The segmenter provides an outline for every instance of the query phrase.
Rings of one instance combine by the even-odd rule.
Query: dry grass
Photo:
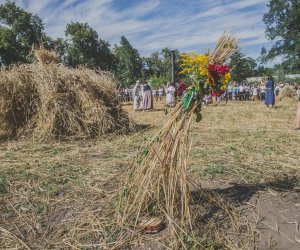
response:
[[[33,51],[33,55],[36,62],[36,63],[44,65],[54,63],[60,63],[59,56],[56,51],[46,50],[45,48],[41,47]]]
[[[120,186],[120,178],[131,163],[141,143],[156,133],[166,119],[161,103],[154,105],[160,111],[131,113],[132,106],[123,106],[137,123],[153,125],[150,129],[135,134],[118,136],[111,139],[72,141],[55,143],[29,142],[5,142],[1,144],[0,161],[0,249],[27,249],[59,249],[63,248],[78,249],[107,249],[112,248],[131,249],[143,243],[154,249],[168,245],[167,232],[164,231],[156,235],[134,235],[129,228],[121,229],[116,225],[113,211],[108,205],[111,199],[116,199],[113,195]],[[210,106],[203,111],[203,119],[201,123],[193,123],[191,130],[192,147],[188,165],[188,177],[198,184],[202,182],[203,190],[191,186],[192,196],[191,208],[194,237],[183,239],[187,245],[203,248],[251,249],[254,243],[253,238],[259,234],[255,225],[248,221],[238,203],[234,203],[225,196],[204,185],[216,181],[222,184],[230,182],[258,186],[266,184],[266,188],[273,189],[265,183],[277,179],[293,177],[300,181],[299,168],[300,164],[298,155],[300,134],[293,130],[296,104],[293,99],[283,99],[274,110],[268,111],[261,102],[229,102],[228,105]],[[107,214],[111,215],[107,221]]]
[[[122,110],[120,104],[116,98],[114,88],[114,81],[111,74],[104,72],[98,72],[85,68],[73,69],[54,63],[55,55],[42,49],[36,51],[37,62],[32,64],[24,65],[16,65],[7,70],[0,70],[0,126],[10,138],[33,138],[41,140],[58,139],[62,139],[69,137],[93,138],[119,131],[124,131],[132,125],[128,117]]]
[[[274,110],[268,110],[261,102],[232,102],[225,106],[215,106],[211,107],[212,113],[206,110],[203,115],[203,123],[199,124],[199,128],[193,130],[196,135],[192,133],[192,137],[195,137],[191,154],[190,171],[194,171],[208,177],[211,177],[219,172],[230,180],[230,178],[237,178],[246,183],[250,183],[254,181],[265,181],[275,177],[274,174],[282,176],[285,172],[296,173],[299,167],[299,160],[297,156],[299,134],[293,131],[296,108],[296,101],[293,99],[286,99],[276,105]]]

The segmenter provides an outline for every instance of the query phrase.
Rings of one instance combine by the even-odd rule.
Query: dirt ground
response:
[[[193,249],[300,249],[300,168],[299,145],[300,133],[293,130],[296,104],[295,100],[288,99],[276,104],[276,109],[269,111],[259,102],[230,102],[226,105],[213,105],[203,108],[203,121],[193,124],[190,133],[192,145],[188,170],[189,177],[202,186],[202,191],[214,197],[214,201],[207,201],[195,191],[192,195],[194,211],[197,212],[199,222],[195,222],[197,238],[204,244]],[[92,140],[84,140],[45,143],[33,141],[6,141],[0,143],[0,249],[109,249],[118,239],[104,232],[115,232],[102,219],[104,212],[102,208],[110,201],[112,195],[118,188],[141,142],[156,132],[166,119],[166,113],[171,111],[163,106],[163,102],[156,102],[154,112],[133,112],[131,103],[122,106],[136,122],[143,125],[144,129],[135,133]],[[115,247],[126,249],[166,249],[163,231],[156,235],[146,235],[128,245]]]
[[[218,181],[212,181],[202,180],[201,183],[204,189],[212,190],[226,197],[230,200],[231,203],[238,207],[244,216],[253,224],[259,235],[257,240],[255,249],[292,249],[294,250],[299,249],[300,230],[299,226],[300,218],[300,194],[295,191],[297,186],[290,180],[288,180],[276,183],[268,183],[249,185],[242,185],[235,183],[226,183]]]

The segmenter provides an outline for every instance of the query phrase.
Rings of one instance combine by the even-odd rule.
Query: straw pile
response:
[[[72,69],[56,63],[58,59],[54,53],[40,49],[35,52],[36,59],[35,63],[31,64],[17,65],[13,66],[7,70],[0,70],[0,126],[4,128],[8,133],[10,138],[34,138],[46,140],[49,139],[62,139],[70,136],[88,138],[100,136],[113,132],[120,131],[128,128],[132,125],[127,116],[121,109],[120,105],[115,96],[113,78],[109,73],[103,72],[97,72],[86,68]]]
[[[285,86],[279,93],[279,94],[276,98],[277,101],[280,101],[285,98],[294,98],[297,94],[295,90],[290,86]]]
[[[196,120],[201,120],[201,116],[199,112],[201,101],[197,92],[193,91],[190,95],[186,93],[159,133],[151,139],[147,145],[141,147],[140,153],[135,161],[122,191],[121,190],[118,206],[118,210],[123,228],[130,228],[135,232],[141,232],[145,231],[145,225],[150,226],[149,223],[154,220],[163,222],[168,227],[172,240],[172,249],[186,248],[185,238],[193,234],[192,229],[190,207],[190,195],[187,174],[187,163],[191,142],[189,139],[189,129],[194,112],[198,115]],[[237,50],[236,40],[229,37],[224,33],[218,42],[218,46],[214,51],[210,60],[211,63],[223,63]],[[217,53],[221,55],[221,58],[217,57]]]

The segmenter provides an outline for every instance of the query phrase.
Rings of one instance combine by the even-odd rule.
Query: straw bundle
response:
[[[36,62],[43,65],[53,63],[59,63],[59,56],[56,51],[50,50],[46,50],[45,48],[41,47],[34,51],[34,58]]]
[[[213,51],[211,52],[210,57],[210,63],[219,64],[221,65],[222,64],[227,61],[232,54],[236,51],[237,51],[238,47],[237,46],[238,42],[236,38],[229,35],[230,34],[224,33],[223,34],[219,40],[218,41]]]
[[[159,133],[153,138],[145,148],[142,147],[141,154],[137,157],[130,175],[129,180],[121,194],[119,208],[123,208],[122,213],[122,223],[130,222],[130,227],[137,228],[140,219],[149,219],[153,216],[159,216],[163,215],[169,219],[169,224],[172,233],[175,233],[174,237],[177,238],[176,232],[180,229],[191,223],[190,219],[189,200],[189,188],[187,182],[186,169],[190,143],[188,139],[189,126],[195,106],[188,112],[182,114],[182,104],[180,104],[173,113]]]
[[[133,165],[123,189],[120,194],[118,206],[122,225],[135,231],[143,230],[141,221],[155,217],[164,217],[173,240],[173,248],[186,247],[184,239],[192,230],[189,204],[190,200],[188,179],[186,169],[190,146],[189,133],[189,129],[193,116],[195,112],[197,116],[196,120],[201,121],[201,116],[200,112],[203,86],[197,87],[196,82],[194,87],[192,85],[184,95],[179,104],[173,112],[161,130],[145,147],[141,147],[141,151]],[[220,59],[215,53],[209,62],[216,63],[224,63],[235,50],[237,46],[233,44],[236,40],[230,39],[224,34],[218,42],[219,48],[214,52],[222,54]]]
[[[281,101],[284,98],[294,98],[297,94],[295,90],[291,87],[289,86],[285,86],[279,93],[279,94],[276,98],[277,101]]]
[[[113,132],[127,129],[132,125],[126,114],[122,111],[119,103],[116,98],[114,88],[114,82],[112,77],[109,73],[103,72],[97,72],[86,68],[74,69],[68,68],[62,65],[51,63],[47,64],[41,63],[35,63],[26,65],[16,65],[7,70],[0,71],[0,125],[7,131],[9,131],[10,137],[17,138],[22,137],[44,139],[61,139],[70,136],[89,138],[100,136]],[[38,54],[41,62],[49,62],[49,56],[39,49]]]

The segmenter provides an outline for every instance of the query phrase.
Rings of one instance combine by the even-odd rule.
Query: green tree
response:
[[[272,72],[273,74],[271,75],[275,76],[277,81],[285,81],[287,80],[285,76],[285,71],[282,66],[282,64],[275,64],[273,68],[273,72]]]
[[[73,67],[76,67],[80,65],[84,65],[88,67],[100,67],[101,69],[110,70],[113,64],[113,55],[109,48],[109,43],[99,39],[97,32],[93,29],[86,23],[73,22],[67,25],[65,33],[67,38],[66,45],[62,42],[62,46],[66,46],[66,60],[67,64]]]
[[[267,51],[265,47],[262,47],[259,59],[260,64],[266,64],[267,60],[267,57],[266,59],[267,55]]]
[[[49,49],[51,49],[55,50],[58,54],[60,58],[61,61],[66,64],[67,58],[66,60],[67,46],[67,41],[62,38],[58,38],[54,40],[53,41],[52,43],[49,47]]]
[[[169,80],[167,79],[166,78],[166,77],[162,75],[163,76],[158,76],[154,75],[150,77],[151,88],[152,87],[156,89],[162,86],[165,86]]]
[[[150,55],[150,57],[143,58],[143,63],[145,75],[145,77],[150,78],[154,77],[155,79],[157,78],[166,79],[167,81],[171,81],[171,69],[172,65],[171,54],[171,49],[167,48],[163,48],[160,52],[155,52]],[[180,53],[176,48],[175,53],[175,79],[178,78],[180,69]]]
[[[254,77],[255,76],[264,76],[273,75],[274,70],[272,69],[274,68],[264,67],[263,65],[259,65],[256,69]]]
[[[165,71],[163,63],[163,60],[159,52],[154,52],[148,57],[144,57],[143,59],[143,63],[144,77],[148,78],[152,76],[158,77],[164,73]]]
[[[246,57],[241,51],[238,51],[231,56],[231,61],[230,65],[232,68],[231,75],[232,73],[232,79],[239,82],[244,80],[249,77],[256,75],[256,70],[257,64],[254,59],[250,57]]]
[[[167,76],[165,77],[171,81],[172,79],[171,75],[172,75],[171,69],[172,67],[172,63],[171,52],[172,50],[168,48],[165,48],[161,50],[161,54],[163,58],[163,67],[166,75]],[[180,67],[180,52],[176,49],[174,50],[175,58],[175,69],[174,67],[175,73],[175,80],[179,77]]]
[[[128,86],[141,77],[142,73],[142,61],[139,55],[138,50],[132,47],[132,46],[127,39],[123,36],[121,38],[120,44],[119,46],[115,45],[114,52],[116,60],[116,67],[114,71],[115,74],[119,81],[124,85]]]
[[[110,44],[107,42],[101,39],[99,39],[99,55],[101,60],[100,61],[100,68],[104,70],[113,70],[115,67],[115,60],[114,55],[110,49]]]
[[[17,6],[14,2],[9,1],[4,4],[0,4],[0,65],[8,65],[13,63],[22,62],[28,62],[28,56],[31,50],[33,45],[38,45],[47,37],[43,31],[44,27],[42,20],[37,16],[25,11]]]
[[[268,7],[268,13],[264,14],[263,20],[266,25],[266,35],[271,41],[275,41],[275,43],[268,53],[267,58],[270,59],[280,55],[284,57],[286,64],[290,65],[290,69],[299,70],[300,68],[300,0],[270,0]]]

